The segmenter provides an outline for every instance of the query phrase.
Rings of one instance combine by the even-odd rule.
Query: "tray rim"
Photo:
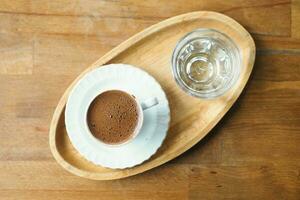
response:
[[[123,178],[135,175],[156,167],[167,162],[183,153],[193,146],[207,135],[207,134],[220,120],[228,111],[236,100],[237,100],[244,88],[249,78],[253,68],[255,57],[256,47],[253,39],[245,28],[233,19],[221,13],[210,11],[197,11],[183,14],[172,17],[157,23],[149,27],[134,35],[109,51],[95,62],[89,66],[77,76],[73,82],[66,89],[60,99],[56,107],[50,124],[49,137],[49,143],[51,152],[57,162],[65,169],[71,173],[81,177],[96,180],[111,180]],[[131,46],[143,39],[163,29],[183,22],[198,19],[203,18],[214,19],[226,23],[236,30],[239,34],[245,34],[249,40],[250,50],[249,62],[247,64],[249,69],[247,74],[245,74],[245,82],[237,93],[237,97],[232,99],[233,101],[227,103],[222,112],[216,118],[213,123],[206,126],[202,132],[208,132],[194,140],[192,140],[183,147],[184,150],[164,159],[164,162],[157,162],[141,170],[135,170],[128,174],[128,169],[118,170],[121,173],[105,173],[89,172],[76,167],[68,162],[61,156],[56,147],[56,132],[61,115],[65,108],[67,97],[75,84],[89,71],[97,67],[105,64]],[[145,166],[145,163],[140,164]]]

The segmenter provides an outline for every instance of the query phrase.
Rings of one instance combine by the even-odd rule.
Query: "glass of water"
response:
[[[201,98],[213,98],[222,95],[231,88],[239,76],[241,69],[241,58],[238,47],[235,44],[228,36],[214,29],[198,29],[184,36],[177,44],[174,50],[172,58],[172,69],[174,77],[178,85],[186,92],[191,95]]]

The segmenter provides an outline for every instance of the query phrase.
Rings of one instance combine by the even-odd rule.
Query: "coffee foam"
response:
[[[103,93],[97,96],[93,101],[88,109],[87,120],[88,125],[91,132],[94,136],[103,142],[109,144],[119,144],[125,142],[133,136],[135,130],[138,123],[138,107],[133,97],[126,93],[122,91],[115,90],[111,90]]]

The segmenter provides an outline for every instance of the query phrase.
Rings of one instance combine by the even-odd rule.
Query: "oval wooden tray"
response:
[[[184,14],[166,20],[154,25],[135,35],[113,49],[93,64],[78,77],[69,87],[64,93],[57,106],[51,123],[49,140],[52,153],[60,165],[70,172],[79,176],[91,179],[104,180],[118,179],[134,175],[156,167],[178,156],[190,148],[203,138],[218,122],[229,109],[239,96],[245,85],[252,70],[255,57],[255,44],[249,33],[240,25],[232,19],[219,13],[202,11]],[[111,63],[125,63],[141,67],[152,75],[159,81],[166,93],[170,104],[171,114],[171,122],[167,137],[163,144],[156,154],[149,160],[140,165],[132,168],[120,170],[110,169],[97,166],[89,162],[79,155],[76,150],[72,147],[66,132],[64,120],[64,109],[68,95],[73,86],[84,74],[93,69],[102,65]],[[212,100],[199,99],[188,95],[181,90],[176,84],[172,76],[171,67],[171,56],[176,44],[181,37],[198,28],[212,28],[220,31],[230,36],[240,49],[242,58],[242,69],[240,77],[232,89],[222,96]]]

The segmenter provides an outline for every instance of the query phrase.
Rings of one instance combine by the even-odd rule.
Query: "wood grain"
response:
[[[291,18],[291,31],[292,29],[291,33],[293,38],[298,38],[299,40],[300,36],[300,19],[299,21],[300,15],[300,1],[296,0],[292,0]]]
[[[16,1],[2,0],[0,4],[0,48],[15,48],[15,52],[21,52],[22,46],[28,47],[33,40],[32,65],[24,65],[21,69],[13,68],[8,74],[0,72],[0,191],[1,199],[125,199],[248,199],[299,199],[300,193],[299,135],[300,129],[300,99],[299,80],[300,40],[296,36],[299,32],[299,10],[294,7],[298,1],[249,0],[213,1],[206,0],[194,1],[139,1],[32,1],[20,0]],[[82,179],[68,173],[59,166],[52,157],[48,144],[49,124],[55,107],[64,90],[79,73],[113,47],[139,31],[163,19],[187,12],[198,10],[210,10],[222,12],[232,17],[243,25],[253,34],[257,48],[257,59],[249,82],[239,99],[217,126],[197,145],[176,159],[156,169],[127,179],[109,182],[98,182]],[[95,17],[109,23],[130,23],[130,28],[120,29],[116,28],[114,36],[108,35],[110,28],[92,21]],[[94,28],[92,32],[88,26],[84,31],[73,31],[73,26],[80,27],[83,19],[88,19]],[[4,44],[17,36],[24,42],[20,46]],[[2,62],[14,67],[12,58],[1,56]],[[37,28],[41,21],[48,24],[48,29]],[[63,24],[56,21],[68,23],[66,18],[73,18],[74,24]],[[22,73],[32,67],[32,73]],[[54,26],[68,27],[61,30]],[[217,174],[209,173],[212,168]],[[121,195],[114,191],[122,191]]]

